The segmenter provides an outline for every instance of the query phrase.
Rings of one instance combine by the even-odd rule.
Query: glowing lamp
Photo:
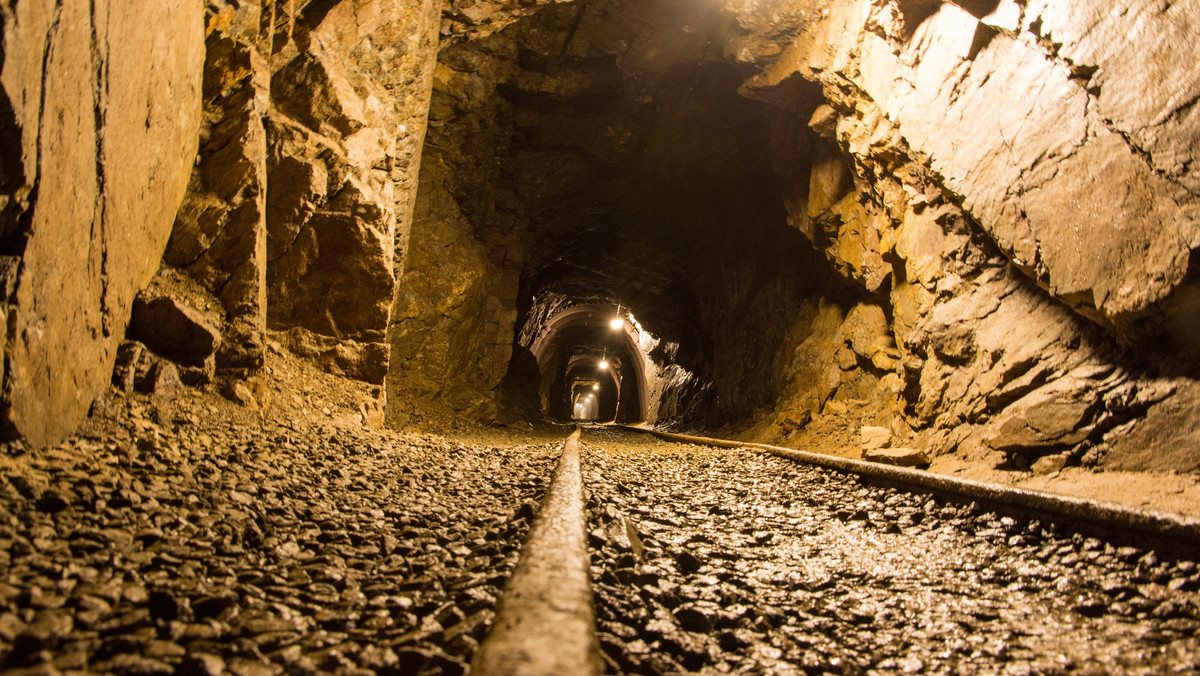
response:
[[[611,320],[610,323],[610,328],[615,329],[613,330],[620,329],[624,326],[624,320],[618,317]]]
[[[609,365],[609,364],[606,360],[602,360],[599,364],[599,368],[602,369],[607,369]]]

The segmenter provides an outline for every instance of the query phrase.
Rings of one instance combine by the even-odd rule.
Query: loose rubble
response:
[[[37,453],[11,443],[0,455],[0,669],[8,673],[222,674],[337,673],[462,674],[489,628],[494,604],[512,567],[559,450],[554,442],[526,445],[465,444],[433,435],[386,433],[340,422],[337,403],[285,411],[272,418],[190,390],[170,407],[143,396],[113,393],[100,405],[87,433]]]
[[[923,496],[861,485],[855,478],[747,450],[727,450],[667,443],[605,430],[586,431],[584,469],[591,496],[591,545],[600,639],[610,673],[653,674],[688,672],[717,673],[1134,673],[1194,672],[1200,656],[1200,579],[1195,562],[1162,560],[1153,552],[1117,546],[1042,523],[1017,520]]]

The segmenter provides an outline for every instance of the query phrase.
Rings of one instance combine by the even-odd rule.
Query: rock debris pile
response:
[[[513,564],[558,453],[554,443],[500,448],[485,444],[470,446],[428,435],[379,433],[317,415],[265,423],[224,401],[196,397],[165,410],[144,398],[116,398],[108,407],[134,411],[122,428],[79,437],[45,451],[31,452],[14,445],[4,450],[0,486],[0,670],[10,673],[223,674],[334,673],[462,674],[491,623],[493,607]]]
[[[671,444],[604,431],[586,432],[584,470],[591,495],[591,541],[600,640],[611,673],[650,674],[689,672],[768,673],[1041,673],[1071,671],[1091,673],[1167,673],[1193,670],[1200,656],[1200,578],[1195,561],[1162,561],[1156,554],[1063,532],[1051,525],[1013,519],[917,495],[861,485],[853,478],[760,453]]]

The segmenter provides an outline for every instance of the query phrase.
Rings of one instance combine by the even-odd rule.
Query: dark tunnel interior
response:
[[[541,411],[559,420],[572,418],[572,381],[599,377],[593,365],[609,351],[618,398],[601,397],[601,419],[679,421],[715,426],[745,416],[774,397],[774,350],[783,340],[781,323],[760,321],[774,313],[792,313],[836,284],[826,262],[788,221],[780,175],[807,175],[810,133],[803,123],[822,99],[815,85],[800,91],[788,110],[748,98],[739,90],[748,72],[725,61],[702,36],[666,46],[651,68],[593,46],[586,49],[545,49],[545,41],[575,39],[645,41],[636,10],[574,23],[576,8],[548,9],[514,28],[520,51],[513,57],[525,73],[497,86],[497,135],[503,135],[505,174],[488,175],[489,181],[511,179],[513,193],[528,221],[519,286],[516,350],[530,349],[535,336],[551,345],[534,351],[541,371]],[[606,317],[544,334],[559,312],[586,306],[627,309],[647,343],[613,341]],[[442,55],[448,63],[476,63],[488,49],[487,40],[454,47]],[[475,133],[476,121],[459,117],[443,128],[426,149],[438,152],[440,139],[462,124],[462,139]],[[672,373],[655,393],[647,388],[654,379],[642,373],[649,361],[653,370]],[[541,79],[570,84],[549,92],[528,85]],[[711,16],[708,31],[721,30],[719,18]]]

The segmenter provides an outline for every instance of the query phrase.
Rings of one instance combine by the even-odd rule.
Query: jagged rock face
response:
[[[436,130],[428,146],[431,232],[455,222],[488,248],[505,247],[506,259],[469,265],[472,283],[428,295],[460,309],[455,326],[487,324],[489,294],[507,312],[512,286],[485,295],[483,281],[512,273],[512,260],[524,260],[518,307],[551,293],[587,302],[625,300],[649,328],[652,322],[708,385],[703,422],[711,425],[749,415],[765,402],[775,411],[752,418],[758,435],[798,442],[824,418],[857,419],[892,429],[901,445],[927,446],[935,453],[993,454],[1018,467],[1066,451],[1073,461],[1116,462],[1130,421],[1152,417],[1155,436],[1194,446],[1195,425],[1182,424],[1194,379],[1162,379],[1160,341],[1194,355],[1196,342],[1180,318],[1192,285],[1184,273],[1197,245],[1197,196],[1189,162],[1197,134],[1192,95],[1159,83],[1196,81],[1189,60],[1168,58],[1194,17],[1194,7],[1143,2],[1125,13],[1107,13],[1100,5],[778,0],[770,3],[710,5],[650,2],[628,7],[578,5],[544,9],[484,38],[470,35],[442,50],[431,115]],[[692,72],[728,69],[742,85],[741,95],[763,102],[756,117],[737,118],[723,135],[697,117],[676,117],[651,102],[673,90],[663,84],[687,61]],[[699,176],[724,161],[703,193],[720,184],[742,223],[672,215],[664,175]],[[709,232],[744,230],[747,219],[762,223],[767,236],[745,241],[753,256],[728,255],[738,244]],[[721,138],[730,135],[770,160],[767,172],[720,151]],[[498,355],[473,361],[483,367],[474,387],[482,396],[503,370]],[[787,223],[826,259],[816,263],[777,232]],[[441,343],[438,354],[485,355],[479,341]],[[711,119],[729,115],[736,104],[719,97],[705,100]],[[435,392],[456,378],[447,368],[429,379]],[[641,166],[633,158],[655,153],[655,142],[674,149]],[[527,234],[520,254],[512,254],[514,222]],[[757,191],[737,181],[740,175],[777,187]],[[737,128],[753,124],[770,139],[762,143]],[[402,335],[439,334],[434,320]],[[642,114],[675,129],[661,136]],[[650,200],[634,197],[647,184]]]
[[[0,82],[5,103],[1,114],[0,235],[3,240],[2,272],[7,335],[4,348],[3,415],[7,434],[18,434],[35,444],[47,444],[67,434],[82,420],[94,398],[107,386],[135,295],[157,270],[197,147],[203,53],[202,8],[195,2],[179,0],[134,0],[90,3],[0,2],[0,29],[5,47]]]
[[[843,159],[814,162],[811,181],[792,184],[791,217],[845,278],[877,298],[884,297],[898,354],[878,359],[856,345],[853,314],[845,320],[838,368],[809,369],[806,386],[794,380],[770,435],[788,434],[822,412],[853,413],[895,429],[940,453],[956,450],[976,459],[995,451],[1017,468],[1064,450],[1073,461],[1123,465],[1133,452],[1125,435],[1144,415],[1163,447],[1196,446],[1195,411],[1180,415],[1194,396],[1195,380],[1156,377],[1155,359],[1192,361],[1195,355],[1192,339],[1154,333],[1156,323],[1133,320],[1154,315],[1164,299],[1179,306],[1188,296],[1184,271],[1195,246],[1195,200],[1183,171],[1164,172],[1154,154],[1171,155],[1189,144],[1152,145],[1187,123],[1186,107],[1165,99],[1135,125],[1148,131],[1137,140],[1101,110],[1094,84],[1107,76],[1079,61],[1069,72],[1059,55],[1080,50],[1055,44],[1047,36],[1063,36],[1089,20],[1086,11],[992,3],[971,13],[953,4],[879,3],[809,4],[794,11],[807,25],[800,39],[785,49],[753,32],[739,47],[738,56],[763,65],[746,92],[766,100],[781,101],[798,75],[820,82],[831,107],[818,110],[810,122],[813,130],[839,147]],[[1091,18],[1109,45],[1086,39],[1096,64],[1109,64],[1114,54],[1144,53],[1154,45],[1130,40],[1134,26],[1162,35],[1173,35],[1187,15],[1147,5],[1125,14]],[[1138,345],[1139,359],[1115,345],[1114,336]],[[1179,416],[1169,433],[1162,421],[1167,409]],[[1196,458],[1173,456],[1182,467],[1196,467]],[[1080,316],[1092,318],[1110,327],[1103,332]],[[1185,352],[1159,350],[1168,340]],[[1049,292],[1035,288],[1018,269]]]
[[[222,367],[256,367],[262,364],[265,325],[264,226],[266,187],[266,139],[261,117],[269,105],[269,74],[264,51],[271,38],[271,25],[255,2],[236,8],[216,0],[209,3],[203,90],[204,118],[199,153],[184,203],[179,210],[164,259],[166,265],[184,271],[220,297],[225,308],[224,335],[220,357]]]
[[[1196,26],[1193,5],[1140,2],[1116,13],[1102,3],[1037,2],[1023,6],[1010,0],[969,5],[979,17],[955,4],[860,2],[782,4],[806,8],[812,19],[798,40],[776,57],[778,43],[751,40],[744,48],[764,67],[750,88],[771,88],[796,75],[822,82],[832,100],[846,95],[867,100],[891,121],[908,146],[921,156],[966,213],[992,236],[1012,262],[1077,311],[1127,330],[1183,281],[1191,251],[1200,243],[1195,171],[1179,158],[1194,156],[1200,131],[1194,91],[1180,92],[1176,82],[1196,88],[1196,65],[1189,59],[1172,57]]]
[[[220,365],[252,369],[262,365],[266,328],[276,330],[292,350],[315,359],[330,371],[381,384],[388,365],[383,340],[395,291],[396,261],[406,244],[438,25],[436,4],[381,0],[279,4],[264,1],[234,4],[211,0],[205,96],[207,123],[199,160],[165,263],[185,270],[223,300],[225,311]]]
[[[712,427],[728,423],[761,438],[814,445],[858,438],[861,424],[890,430],[893,445],[1046,468],[1073,461],[1121,468],[1200,467],[1195,451],[1147,455],[1138,445],[1197,449],[1200,271],[1187,269],[1200,245],[1198,70],[1188,52],[1200,13],[1195,2],[1133,2],[1113,12],[1103,3],[901,0],[642,1],[637,3],[332,0],[287,2],[209,0],[201,8],[179,3],[64,6],[56,24],[47,5],[9,2],[0,8],[6,48],[1,82],[12,109],[0,126],[6,142],[0,181],[0,269],[9,320],[3,374],[9,424],[36,442],[67,432],[106,381],[136,293],[147,284],[165,247],[163,280],[183,273],[196,283],[220,366],[251,371],[261,365],[267,330],[326,369],[388,386],[390,422],[402,425],[423,410],[492,419],[502,379],[548,382],[510,364],[556,308],[623,304],[655,338],[645,348],[648,410],[661,419]],[[554,354],[604,349],[599,335],[583,340]],[[162,307],[189,318],[188,297],[171,297]]]

